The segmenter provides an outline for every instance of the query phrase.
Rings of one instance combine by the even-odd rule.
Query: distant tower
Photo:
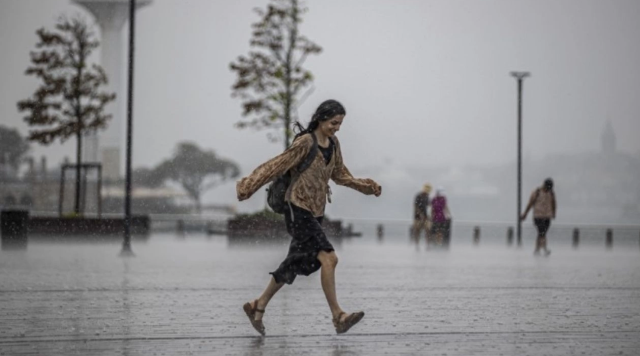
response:
[[[605,126],[601,135],[601,139],[602,151],[605,154],[614,154],[616,151],[616,137],[610,120],[607,120]]]
[[[110,92],[116,92],[116,102],[106,106],[105,111],[112,116],[106,130],[99,134],[99,138],[95,135],[87,137],[93,143],[87,143],[88,146],[97,147],[99,142],[100,151],[103,168],[103,175],[105,179],[116,179],[121,177],[120,165],[124,144],[124,122],[126,103],[126,96],[122,82],[125,66],[124,53],[124,45],[122,29],[124,24],[128,19],[129,0],[72,0],[76,3],[84,7],[94,15],[101,28],[101,64],[107,74],[109,82],[106,89]],[[136,7],[140,8],[150,4],[153,0],[136,0]],[[99,149],[95,149],[94,157],[88,159],[97,158]]]
[[[92,163],[99,162],[99,142],[97,133],[94,131],[84,132],[82,142],[83,146],[82,153],[82,160],[85,164],[89,162]]]

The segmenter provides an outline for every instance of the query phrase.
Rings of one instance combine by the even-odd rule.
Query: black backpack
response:
[[[279,214],[284,214],[286,211],[287,203],[285,200],[285,195],[291,183],[292,176],[291,171],[287,171],[286,173],[276,178],[267,188],[267,202],[270,208],[275,212]],[[317,154],[317,139],[314,133],[310,133],[313,139],[313,143],[309,152],[305,158],[296,168],[297,172],[301,173],[307,169],[311,165]]]

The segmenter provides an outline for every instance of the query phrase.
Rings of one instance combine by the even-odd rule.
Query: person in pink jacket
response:
[[[433,233],[434,243],[437,245],[443,245],[448,235],[450,217],[450,213],[445,193],[443,188],[440,187],[436,189],[436,196],[431,200],[432,214]]]

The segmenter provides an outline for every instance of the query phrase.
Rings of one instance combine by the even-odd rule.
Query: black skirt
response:
[[[283,283],[292,284],[298,274],[307,276],[317,271],[321,266],[317,256],[320,251],[325,251],[330,252],[335,250],[328,240],[321,226],[323,217],[314,217],[310,211],[304,209],[291,204],[292,212],[288,206],[285,215],[285,220],[287,231],[292,237],[287,256],[276,271],[270,273],[274,278],[277,283]]]
[[[546,234],[550,226],[551,222],[549,218],[534,218],[534,224],[537,228],[538,232],[538,236],[546,236]]]

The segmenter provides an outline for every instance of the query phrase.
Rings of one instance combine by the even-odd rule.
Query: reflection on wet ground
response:
[[[483,235],[479,246],[472,243],[471,235],[458,229],[448,250],[429,249],[423,242],[413,246],[405,236],[391,234],[388,228],[386,237],[379,239],[373,234],[333,243],[340,258],[337,277],[339,301],[346,310],[362,309],[367,313],[362,322],[346,335],[335,336],[318,274],[298,278],[292,286],[286,286],[269,305],[265,319],[267,338],[256,337],[240,306],[258,295],[269,279],[268,272],[276,268],[286,253],[288,241],[258,242],[246,239],[230,241],[224,236],[154,234],[145,242],[134,243],[135,258],[119,258],[120,242],[112,239],[97,243],[50,242],[45,239],[30,239],[26,249],[5,249],[0,254],[0,354],[124,355],[183,354],[278,355],[320,354],[341,355],[402,354],[493,355],[639,354],[640,346],[640,248],[636,237],[619,237],[610,251],[599,241],[586,241],[577,249],[572,248],[570,238],[550,238],[551,257],[533,257],[533,243],[528,237],[521,248],[507,247],[502,236]]]

